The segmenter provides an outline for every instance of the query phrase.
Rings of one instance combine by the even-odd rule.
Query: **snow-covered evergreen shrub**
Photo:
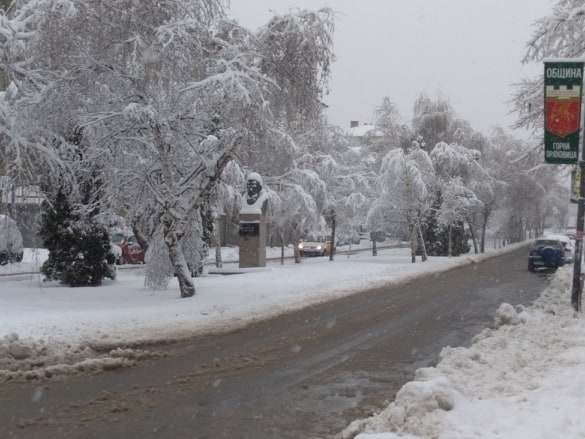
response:
[[[115,275],[107,261],[110,251],[110,243],[107,231],[103,226],[92,222],[89,218],[83,219],[73,212],[64,192],[60,189],[53,200],[47,201],[43,204],[43,210],[40,233],[44,246],[49,252],[48,258],[42,266],[41,271],[45,276],[45,280],[55,280],[70,286],[97,286],[101,284],[103,279],[107,277],[114,279]]]

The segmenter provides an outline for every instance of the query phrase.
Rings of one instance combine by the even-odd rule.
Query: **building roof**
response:
[[[346,131],[348,135],[352,136],[353,137],[362,137],[366,135],[367,134],[375,134],[373,131],[377,130],[373,124],[365,123],[357,126],[351,127]]]

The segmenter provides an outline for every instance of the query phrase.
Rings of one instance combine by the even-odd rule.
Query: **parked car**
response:
[[[116,245],[121,249],[121,253],[116,262],[119,265],[130,263],[135,264],[144,263],[145,252],[138,242],[134,235],[126,235],[123,233],[115,233],[112,237],[112,243]]]
[[[575,249],[575,243],[574,239],[565,234],[545,234],[544,238],[556,239],[560,241],[563,245],[565,253],[565,263],[572,263],[574,255]]]
[[[331,241],[323,237],[319,237],[315,238],[310,238],[306,240],[301,240],[298,245],[299,252],[301,257],[320,256],[325,256],[331,254]]]
[[[557,239],[543,237],[535,240],[530,247],[528,257],[528,271],[533,272],[538,268],[550,269],[554,270],[565,264],[565,250],[562,242]]]
[[[23,259],[23,239],[16,222],[10,217],[6,215],[0,215],[0,265],[5,265],[9,263],[21,262]]]
[[[358,234],[354,236],[349,237],[351,238],[343,238],[338,240],[337,242],[337,246],[351,245],[350,244],[350,243],[353,245],[357,245],[361,243],[361,238]]]
[[[568,229],[564,234],[570,238],[574,240],[576,239],[576,231],[572,229]]]

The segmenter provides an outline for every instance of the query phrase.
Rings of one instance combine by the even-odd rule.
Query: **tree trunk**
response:
[[[215,250],[215,262],[217,268],[222,268],[223,266],[221,248],[221,243],[219,229],[219,219],[216,215],[214,222],[213,235]]]
[[[450,223],[448,226],[448,257],[451,258],[452,256],[452,226]]]
[[[486,225],[484,224],[482,224],[480,232],[480,253],[485,253],[485,245],[486,229]]]
[[[330,261],[334,261],[335,246],[336,234],[336,216],[335,212],[333,212],[331,221],[332,225],[332,231],[330,249],[329,259]]]
[[[302,259],[300,255],[299,246],[299,239],[297,231],[293,232],[294,254],[295,263],[301,263]]]
[[[477,242],[477,239],[474,226],[473,226],[472,222],[468,217],[467,221],[474,249],[474,253],[477,254],[479,253]]]
[[[285,255],[285,243],[284,232],[281,231],[280,235],[281,241],[281,256],[280,261],[281,265],[284,265]]]
[[[427,261],[428,257],[428,256],[426,252],[426,247],[420,224],[417,224],[416,229],[418,234],[418,238],[420,241],[421,253],[422,253],[421,257],[421,261],[423,262]]]
[[[373,241],[372,242],[372,254],[373,256],[377,256],[377,245],[375,240]]]
[[[140,220],[133,222],[132,229],[138,243],[145,253],[147,252],[149,244],[148,239],[148,235],[144,228],[144,220],[141,218]]]
[[[411,255],[411,262],[414,263],[416,262],[417,239],[417,230],[415,225],[414,224],[410,226],[410,235]]]
[[[177,221],[170,214],[166,213],[163,219],[163,228],[165,244],[168,246],[169,258],[174,271],[174,273],[178,280],[181,296],[183,298],[195,296],[195,287],[189,270],[180,246],[180,241],[176,231]]]

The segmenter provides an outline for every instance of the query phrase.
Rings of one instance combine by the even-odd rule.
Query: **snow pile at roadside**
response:
[[[414,381],[405,384],[388,407],[376,416],[351,423],[342,434],[343,438],[409,439],[418,438],[459,439],[482,438],[558,437],[560,430],[566,438],[581,437],[585,429],[585,419],[579,414],[585,404],[585,368],[580,366],[585,362],[585,321],[582,314],[575,313],[569,304],[573,269],[566,267],[558,270],[550,285],[532,306],[515,308],[508,304],[502,304],[497,313],[493,327],[486,329],[476,336],[471,348],[447,347],[441,351],[441,360],[435,368],[424,368],[417,371]]]
[[[56,376],[71,375],[109,370],[134,366],[138,360],[142,360],[162,357],[163,353],[134,349],[115,348],[101,352],[90,345],[72,346],[50,340],[21,339],[17,334],[13,333],[0,339],[0,382],[19,379],[34,380],[50,379]]]

